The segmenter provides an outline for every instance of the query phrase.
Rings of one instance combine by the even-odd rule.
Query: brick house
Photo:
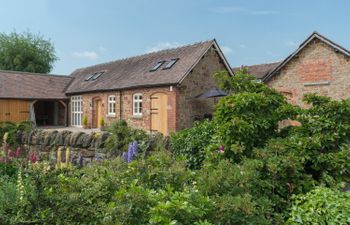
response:
[[[212,75],[218,70],[226,70],[232,75],[232,70],[215,40],[211,40],[194,44],[133,57],[92,66],[75,70],[70,76],[37,76],[34,80],[35,84],[30,82],[30,76],[35,76],[35,74],[11,72],[21,79],[21,76],[29,80],[25,87],[17,91],[25,94],[30,101],[32,114],[37,114],[36,103],[42,100],[33,95],[38,91],[51,102],[65,103],[67,107],[66,112],[65,123],[74,126],[82,126],[82,120],[86,115],[88,127],[100,127],[102,118],[107,125],[116,120],[122,119],[127,121],[130,125],[152,131],[159,131],[166,135],[172,132],[191,126],[194,121],[212,113],[214,103],[213,99],[201,100],[195,97],[215,87],[215,83]],[[19,81],[9,76],[5,78],[5,72],[0,72],[0,79],[12,80],[8,87],[15,92]],[[49,82],[46,87],[41,90],[40,79],[47,79],[48,77],[57,79],[58,86],[51,86]],[[46,102],[46,116],[51,123],[47,125],[56,125],[52,119],[58,109],[52,114],[52,105]],[[9,100],[9,99],[20,100],[17,96],[8,96],[5,91],[0,93],[0,99]],[[51,93],[56,91],[61,93],[62,99],[54,98]]]
[[[300,45],[298,49],[281,62],[249,66],[247,67],[248,72],[264,82],[268,85],[283,93],[291,103],[297,104],[303,106],[304,104],[302,101],[303,95],[307,93],[316,93],[322,95],[331,97],[335,99],[344,99],[350,97],[350,52],[344,48],[318,33],[314,32]],[[234,71],[239,68],[233,68]]]

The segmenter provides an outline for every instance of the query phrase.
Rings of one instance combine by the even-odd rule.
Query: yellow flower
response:
[[[5,132],[4,137],[3,135],[3,139],[4,143],[7,143],[8,137],[9,136],[8,132]]]

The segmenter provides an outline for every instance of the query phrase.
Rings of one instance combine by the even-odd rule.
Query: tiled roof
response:
[[[75,70],[70,76],[75,78],[67,90],[67,94],[80,93],[96,91],[116,90],[141,87],[147,87],[167,85],[174,85],[180,83],[182,80],[191,70],[212,45],[216,43],[215,40],[211,40],[189,45],[160,51],[133,57],[96,65]],[[100,71],[106,71],[100,77],[95,80],[84,81],[89,75]],[[164,70],[163,68],[170,60],[175,58],[179,59],[171,69]],[[150,71],[158,62],[163,60],[168,61],[157,70],[153,72]]]
[[[260,64],[248,66],[244,66],[238,67],[233,68],[233,72],[235,72],[241,69],[242,67],[247,69],[249,74],[254,76],[259,79],[263,79],[266,75],[277,67],[280,63],[281,62],[273,62],[275,63]]]
[[[22,72],[12,71],[0,71],[0,98],[28,99],[63,99],[67,98],[65,94],[65,90],[69,84],[72,80],[72,78],[68,76],[53,75]]]

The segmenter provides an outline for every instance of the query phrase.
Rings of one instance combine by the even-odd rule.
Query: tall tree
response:
[[[48,73],[52,70],[54,63],[58,58],[55,53],[55,50],[53,44],[50,39],[45,39],[43,36],[38,34],[36,35],[29,32],[19,33],[13,32],[9,34],[4,33],[0,33],[0,70],[9,70],[30,72],[43,73]]]

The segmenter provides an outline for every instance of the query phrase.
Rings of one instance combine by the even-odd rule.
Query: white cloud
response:
[[[221,49],[224,54],[228,54],[232,52],[232,49],[230,47],[226,46],[222,46]]]
[[[222,14],[235,13],[240,13],[248,15],[255,15],[257,16],[272,15],[281,13],[279,11],[269,10],[253,10],[237,6],[222,6],[220,7],[210,8],[209,11],[216,13]]]
[[[83,58],[91,60],[97,59],[100,56],[94,51],[84,51],[80,52],[74,52],[73,51],[72,56],[78,58]]]
[[[157,44],[153,46],[147,47],[146,52],[147,53],[155,52],[158,51],[166,49],[179,47],[181,45],[177,42],[161,42],[157,43]]]

